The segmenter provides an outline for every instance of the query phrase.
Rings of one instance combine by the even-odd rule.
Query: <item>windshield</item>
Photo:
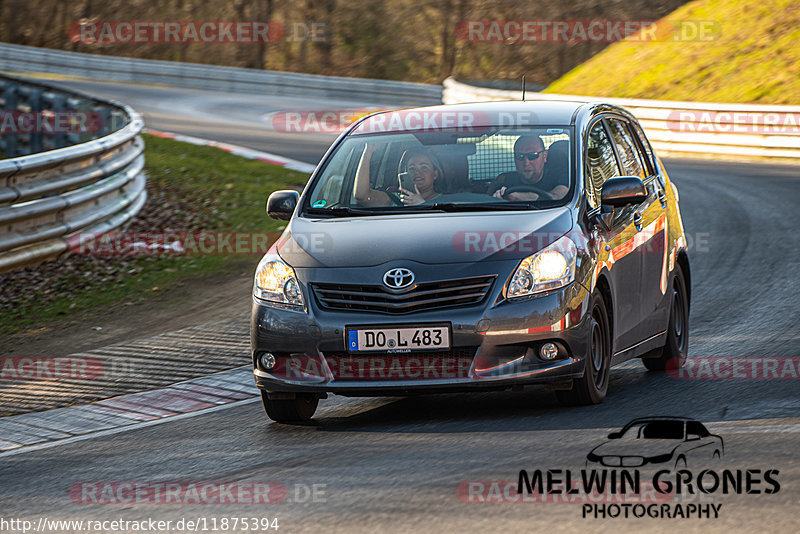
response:
[[[376,213],[406,213],[422,210],[445,211],[497,211],[513,209],[543,209],[563,205],[569,200],[573,187],[571,155],[572,128],[568,126],[539,126],[533,128],[484,127],[480,132],[447,130],[351,135],[340,144],[314,183],[304,206],[305,212],[317,215],[362,215]]]
[[[684,423],[681,421],[651,421],[630,426],[625,432],[622,437],[624,439],[669,439],[680,440],[684,438]]]

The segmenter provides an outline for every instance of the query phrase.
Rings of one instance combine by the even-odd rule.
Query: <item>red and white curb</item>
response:
[[[226,371],[174,384],[165,388],[123,395],[88,404],[67,407],[0,418],[0,457],[8,456],[67,443],[144,427],[254,402],[260,398],[260,394],[254,383],[251,366],[247,365]]]
[[[314,171],[315,165],[283,157],[278,155],[260,151],[244,147],[201,138],[186,135],[160,131],[158,130],[146,129],[145,132],[154,136],[200,146],[208,146],[220,149],[235,155],[246,158],[260,161],[293,170],[309,174]]]

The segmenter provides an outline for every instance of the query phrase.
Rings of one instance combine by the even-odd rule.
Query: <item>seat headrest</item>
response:
[[[560,140],[551,144],[547,153],[547,160],[542,177],[549,182],[553,180],[564,185],[568,185],[566,178],[568,173],[569,159],[569,140]]]

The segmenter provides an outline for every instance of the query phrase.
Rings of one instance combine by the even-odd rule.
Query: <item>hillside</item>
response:
[[[795,0],[695,0],[676,10],[659,22],[655,40],[628,40],[615,43],[552,83],[544,92],[596,96],[770,104],[800,104],[800,7]],[[673,30],[676,21],[681,21],[687,35],[696,30],[705,31],[706,39],[680,41]]]
[[[566,42],[551,38],[517,39],[494,36],[485,40],[462,31],[472,23],[489,26],[510,21],[512,25],[525,21],[624,20],[656,20],[670,13],[687,0],[539,0],[530,3],[513,0],[217,0],[212,2],[200,0],[0,0],[0,41],[17,44],[95,54],[319,74],[437,83],[449,76],[464,80],[511,80],[515,88],[524,73],[531,85],[545,86],[606,47],[607,40]],[[266,41],[252,38],[257,32],[246,23],[256,21],[267,22]],[[181,23],[183,30],[168,38],[165,24]],[[141,23],[145,30],[140,36],[124,27],[131,23]],[[217,22],[211,26],[205,39],[198,33],[204,21]],[[240,23],[233,32],[232,21]],[[238,29],[244,30],[240,39]]]

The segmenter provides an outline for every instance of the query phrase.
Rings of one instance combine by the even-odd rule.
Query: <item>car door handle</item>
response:
[[[667,204],[667,198],[663,189],[659,189],[658,193],[658,197],[661,204],[662,208],[666,208]]]
[[[633,221],[637,231],[641,231],[642,229],[642,215],[638,212],[634,214]]]

